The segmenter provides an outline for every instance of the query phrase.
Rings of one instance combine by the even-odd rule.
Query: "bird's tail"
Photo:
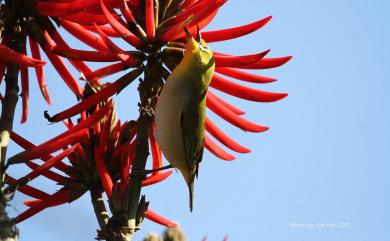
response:
[[[193,204],[194,192],[194,182],[190,182],[189,184],[188,182],[189,194],[189,202],[190,210],[192,213],[193,208]]]

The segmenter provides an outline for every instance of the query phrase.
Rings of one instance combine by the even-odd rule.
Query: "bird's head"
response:
[[[194,57],[199,58],[199,59],[203,64],[208,65],[210,61],[214,62],[213,59],[213,53],[205,41],[201,38],[201,35],[198,27],[196,37],[195,39],[186,28],[184,29],[186,36],[186,47],[185,54],[192,55],[192,57]]]

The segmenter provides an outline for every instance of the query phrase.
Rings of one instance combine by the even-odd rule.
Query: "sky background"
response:
[[[194,213],[189,213],[187,189],[180,175],[175,173],[167,181],[144,189],[151,208],[166,217],[177,221],[187,233],[189,241],[200,241],[206,234],[209,241],[221,241],[226,234],[231,241],[257,240],[278,241],[328,241],[332,240],[355,241],[389,241],[390,211],[389,204],[390,162],[390,60],[389,1],[337,0],[283,0],[230,0],[221,10],[218,16],[208,29],[217,29],[245,24],[273,14],[273,20],[261,30],[246,37],[221,43],[211,44],[213,49],[235,54],[245,54],[258,52],[271,48],[270,56],[294,55],[294,59],[282,68],[257,72],[280,80],[275,83],[255,86],[260,89],[289,93],[289,97],[277,103],[253,103],[221,94],[232,103],[247,111],[246,118],[271,127],[269,131],[259,134],[245,133],[210,114],[215,121],[228,133],[253,151],[247,155],[237,155],[237,160],[230,162],[221,161],[207,152],[204,157],[196,187]],[[22,241],[49,240],[93,240],[98,226],[94,216],[88,194],[71,204],[46,210],[20,225]],[[42,114],[44,109],[55,113],[73,104],[70,92],[48,64],[46,68],[48,86],[55,104],[48,107],[39,94],[31,94],[31,104],[34,108],[26,125],[20,126],[16,124],[16,130],[37,144],[65,129],[60,125],[48,125]],[[121,119],[135,118],[137,111],[136,104],[138,99],[134,85],[116,97]],[[149,221],[145,221],[141,231],[136,234],[135,240],[141,240],[149,231],[162,232],[163,228]],[[9,210],[13,215],[25,209],[21,203],[27,196],[18,193]],[[46,180],[38,179],[32,184],[45,190],[54,191],[57,187],[53,185],[48,186]],[[18,177],[27,171],[21,166],[10,171]],[[309,224],[328,224],[339,227],[319,227],[309,228]],[[8,154],[14,154],[21,150],[12,144]],[[38,93],[34,79],[31,91]],[[84,48],[78,42],[74,41],[74,48]],[[17,122],[20,117],[20,104],[17,113]]]

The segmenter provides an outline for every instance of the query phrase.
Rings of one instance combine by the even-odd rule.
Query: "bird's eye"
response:
[[[211,50],[206,46],[200,45],[200,49],[203,51],[209,52]]]

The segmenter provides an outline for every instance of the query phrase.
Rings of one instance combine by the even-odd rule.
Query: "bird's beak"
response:
[[[185,26],[184,30],[187,40],[187,41],[191,39],[192,37],[190,33],[186,27]]]
[[[201,41],[201,34],[199,29],[199,25],[197,25],[197,30],[196,41],[199,42]]]

